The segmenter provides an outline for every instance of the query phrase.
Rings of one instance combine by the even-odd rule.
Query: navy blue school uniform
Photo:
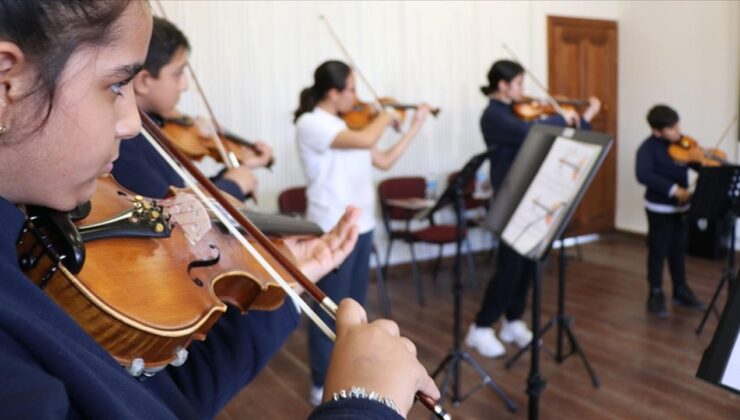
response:
[[[16,246],[24,221],[23,213],[11,203],[0,197],[0,276],[3,286],[0,296],[0,404],[3,408],[3,418],[53,418],[188,419],[213,418],[259,371],[283,343],[288,334],[297,327],[299,319],[295,306],[289,300],[277,310],[269,312],[253,311],[243,316],[231,307],[210,331],[205,342],[194,342],[188,349],[189,355],[186,363],[179,367],[169,367],[142,382],[132,377],[99,345],[20,270]],[[315,419],[357,418],[398,419],[398,414],[379,403],[359,400],[345,400],[321,405],[311,417]]]
[[[637,180],[646,187],[645,196],[645,207],[648,220],[648,281],[651,293],[662,291],[664,261],[667,257],[673,285],[674,293],[686,286],[685,264],[684,258],[688,228],[686,214],[689,204],[680,205],[674,195],[677,187],[688,188],[688,166],[673,162],[668,153],[670,141],[650,135],[641,145],[637,151],[635,168]]]
[[[492,98],[480,118],[480,126],[487,148],[492,149],[490,156],[490,180],[494,193],[500,187],[531,127],[539,123],[567,127],[566,121],[559,115],[539,120],[527,122],[516,116],[511,105]],[[497,270],[487,287],[475,324],[480,327],[490,327],[504,312],[508,320],[521,319],[526,306],[526,296],[534,270],[533,264],[518,254],[506,244],[502,243],[497,254]],[[590,129],[590,124],[581,118],[581,129]]]

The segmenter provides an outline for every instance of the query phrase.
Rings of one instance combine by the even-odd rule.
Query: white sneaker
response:
[[[502,320],[502,327],[499,334],[500,339],[505,343],[514,343],[521,348],[526,346],[532,341],[532,332],[527,327],[525,322],[521,320],[516,320],[507,322],[506,320]]]
[[[322,403],[323,395],[323,387],[320,387],[313,385],[310,392],[309,399],[310,403],[314,406],[318,406]]]
[[[482,356],[492,358],[501,356],[505,354],[506,350],[502,343],[497,339],[494,330],[488,327],[478,327],[473,323],[470,327],[464,342],[469,346],[477,350]]]

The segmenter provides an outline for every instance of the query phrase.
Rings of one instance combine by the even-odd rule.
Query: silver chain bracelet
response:
[[[402,417],[404,417],[401,413],[396,404],[392,399],[383,396],[373,391],[369,392],[364,388],[356,386],[352,386],[349,391],[343,389],[333,394],[332,400],[337,401],[349,399],[364,399],[378,402],[393,410]]]

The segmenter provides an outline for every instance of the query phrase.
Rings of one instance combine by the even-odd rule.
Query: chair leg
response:
[[[437,280],[439,271],[441,264],[443,253],[443,245],[439,243],[438,247],[439,251],[433,267],[433,278],[436,282]]]
[[[392,240],[389,236],[388,242],[385,263],[383,267],[383,276],[386,277],[390,259],[391,251],[393,243],[393,238]]]
[[[477,289],[479,288],[479,283],[476,272],[475,265],[474,257],[472,251],[472,245],[467,237],[464,239],[467,250],[468,271],[470,276],[472,286]]]
[[[410,249],[412,260],[412,268],[414,280],[416,284],[417,288],[418,296],[420,305],[425,306],[425,302],[423,289],[423,285],[421,281],[418,264],[416,259],[414,247],[414,242],[409,242]]]
[[[376,273],[376,285],[378,292],[379,299],[381,302],[383,309],[384,316],[387,318],[390,318],[390,305],[387,291],[381,266],[381,262],[379,256],[375,243],[373,243],[371,252],[374,256],[376,261],[375,267]]]

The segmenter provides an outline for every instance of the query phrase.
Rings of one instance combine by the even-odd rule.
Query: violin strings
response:
[[[247,240],[216,206],[211,201],[199,187],[195,181],[188,172],[183,170],[160,145],[145,128],[141,132],[149,142],[165,160],[178,174],[206,206],[210,208],[219,220],[226,228],[269,274],[284,290],[291,298],[322,331],[327,337],[334,341],[336,336],[332,330],[310,307],[275,270],[253,246]],[[326,306],[327,302],[320,302],[322,306],[330,316],[335,317],[336,311],[336,305],[327,297],[330,303]]]

